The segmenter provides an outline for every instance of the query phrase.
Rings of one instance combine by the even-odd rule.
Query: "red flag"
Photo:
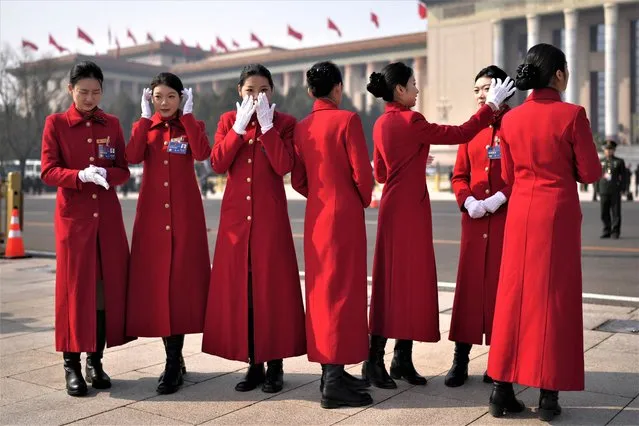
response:
[[[217,51],[214,45],[211,45],[210,50],[210,52],[215,53],[217,53]]]
[[[88,36],[88,34],[83,31],[78,27],[77,30],[77,37],[84,40],[88,43],[92,45],[94,45],[94,43],[92,39]]]
[[[222,49],[226,52],[228,53],[229,51],[228,47],[225,44],[218,36],[216,39],[216,46]]]
[[[182,38],[180,41],[180,45],[182,48],[182,52],[185,57],[188,53],[188,48],[186,44]]]
[[[176,44],[174,43],[173,43],[171,39],[170,40],[168,36],[165,36],[164,42],[172,44]]]
[[[116,36],[115,40],[116,48],[116,58],[119,58],[120,56],[120,44],[118,39]]]
[[[22,47],[25,48],[30,48],[35,51],[38,51],[38,46],[32,42],[28,41],[29,40],[22,39]]]
[[[146,40],[150,42],[154,42],[154,40],[152,36],[149,32],[147,32],[146,39]]]
[[[49,35],[49,44],[52,45],[61,53],[65,51],[68,51],[68,49],[63,47],[59,45],[51,35]]]
[[[251,33],[251,40],[259,45],[257,46],[261,48],[265,46],[264,45],[262,41],[253,33]]]
[[[376,28],[379,28],[379,23],[378,16],[373,12],[371,12],[370,17],[371,21],[375,24]]]
[[[232,43],[235,48],[240,48],[240,46],[238,42],[234,40],[232,40]]]
[[[288,26],[288,35],[293,37],[299,40],[300,42],[303,38],[303,35],[299,32],[295,31],[289,24]]]
[[[202,50],[201,46],[199,42],[196,43],[196,48],[200,50]]]
[[[418,9],[418,13],[421,19],[427,19],[428,15],[428,13],[426,3],[424,0],[419,0]]]
[[[127,28],[127,37],[131,39],[134,43],[135,44],[137,45],[137,41],[135,37],[129,28],[128,30]]]
[[[329,18],[328,19],[328,29],[331,29],[336,31],[339,37],[343,36],[340,30],[333,21]]]

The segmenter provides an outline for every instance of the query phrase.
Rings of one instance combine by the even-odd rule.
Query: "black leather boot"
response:
[[[494,382],[492,378],[488,374],[486,370],[483,375],[483,382],[485,383],[492,384]]]
[[[548,422],[552,420],[555,416],[560,415],[562,410],[559,404],[558,399],[558,391],[552,391],[548,390],[540,389],[540,394],[538,411],[538,415],[540,420]]]
[[[512,383],[494,381],[493,388],[489,402],[489,412],[494,417],[503,417],[507,412],[516,413],[522,412],[525,408],[524,403],[516,398],[513,388]]]
[[[385,347],[387,340],[388,339],[381,336],[371,335],[370,342],[369,355],[368,360],[363,363],[362,368],[362,377],[370,382],[373,386],[384,389],[394,389],[398,387],[386,370],[384,363]]]
[[[346,371],[343,371],[343,380],[345,385],[351,389],[356,390],[363,390],[368,388],[371,386],[370,382],[366,379],[360,379],[353,376]],[[322,373],[320,383],[320,392],[323,392],[325,381],[325,375],[326,369],[325,364],[322,364]]]
[[[412,361],[412,354],[413,340],[397,340],[394,351],[394,356],[391,364],[390,373],[391,377],[396,380],[403,379],[413,385],[418,385],[423,386],[427,384],[427,380],[416,372],[415,368]]]
[[[187,372],[184,359],[182,354],[180,354],[180,363],[183,376],[187,374]],[[164,345],[166,349],[166,337],[162,337],[162,340],[164,344]],[[161,380],[161,376],[160,379],[158,380]]]
[[[265,370],[264,363],[254,364],[251,360],[249,363],[249,367],[245,375],[244,379],[235,386],[235,390],[241,392],[245,392],[250,391],[256,388],[260,385],[265,382]]]
[[[321,404],[322,408],[329,409],[338,408],[342,406],[359,407],[372,404],[373,400],[369,393],[356,391],[346,386],[343,379],[344,366],[336,364],[325,364],[325,384],[322,393]]]
[[[157,388],[157,392],[161,394],[171,394],[176,392],[183,384],[182,369],[180,363],[180,359],[184,342],[184,335],[174,335],[166,338],[165,353],[166,351],[166,360],[165,369],[160,378],[160,382]]]
[[[468,377],[468,371],[469,355],[472,345],[466,343],[456,342],[455,345],[454,357],[452,366],[445,378],[445,385],[449,387],[458,387],[464,384]]]
[[[276,393],[282,390],[283,386],[283,359],[276,359],[278,360],[267,361],[267,369],[263,385],[262,386],[262,391],[266,393]]]
[[[71,352],[63,352],[64,367],[67,393],[72,396],[85,396],[88,391],[87,385],[82,375],[80,357],[81,353]]]
[[[106,325],[105,310],[98,310],[96,317],[96,352],[87,353],[86,367],[85,370],[87,382],[92,384],[92,387],[96,389],[107,389],[111,387],[111,381],[109,376],[103,371],[102,360],[104,349],[106,345]]]

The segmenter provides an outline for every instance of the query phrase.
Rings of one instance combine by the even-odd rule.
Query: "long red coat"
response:
[[[487,373],[496,380],[551,390],[575,391],[584,389],[581,252],[581,212],[576,182],[593,183],[600,178],[601,168],[586,113],[582,107],[561,101],[559,93],[552,88],[533,91],[524,103],[507,114],[502,121],[502,178],[513,185],[505,231],[503,253]]]
[[[248,361],[248,275],[250,266],[252,274],[252,302],[253,306],[255,363],[305,354],[304,313],[296,254],[288,215],[283,176],[291,171],[294,157],[292,140],[296,119],[290,115],[275,112],[273,128],[262,134],[256,117],[248,124],[246,135],[239,135],[232,130],[236,115],[235,110],[223,114],[218,125],[211,160],[213,169],[218,173],[229,173],[222,205],[212,270],[202,351],[229,359]]]
[[[134,164],[143,162],[144,170],[133,230],[129,281],[127,315],[127,333],[134,336],[161,337],[179,334],[200,333],[203,329],[210,270],[206,225],[201,196],[194,169],[194,160],[202,161],[208,159],[211,151],[203,122],[196,120],[193,114],[180,115],[179,119],[166,120],[157,113],[150,119],[143,118],[134,123],[130,140],[126,148],[127,161]],[[189,145],[186,154],[168,153],[168,141],[180,138]]]
[[[502,252],[503,236],[508,204],[504,203],[494,214],[490,214],[478,219],[471,219],[463,204],[470,195],[479,200],[485,199],[500,191],[509,199],[512,187],[506,184],[501,177],[501,161],[497,159],[489,160],[488,155],[488,147],[500,146],[499,123],[494,123],[491,127],[483,129],[467,144],[459,145],[452,181],[453,190],[462,213],[460,254],[449,339],[453,341],[474,344],[482,344],[484,334],[486,345],[490,343],[494,309]]]
[[[367,300],[366,231],[363,210],[370,204],[373,185],[373,177],[361,121],[356,113],[340,109],[329,100],[315,100],[311,114],[298,123],[295,133],[295,144],[298,160],[292,174],[292,186],[307,198],[304,228],[305,277],[306,297],[306,325],[308,360],[325,364],[354,364],[366,359],[368,351],[367,317]]]
[[[427,122],[421,113],[411,110],[397,103],[387,103],[385,111],[375,124],[373,133],[374,143],[374,168],[376,181],[385,184],[380,202],[377,237],[374,259],[372,292],[370,314],[370,333],[390,338],[435,342],[440,340],[437,277],[433,243],[431,210],[425,173],[430,144],[454,144],[467,143],[482,129],[488,126],[494,117],[490,106],[484,106],[467,122],[460,126],[439,125]]]
[[[41,179],[48,185],[58,187],[54,220],[56,239],[56,350],[68,352],[93,352],[96,348],[96,277],[101,277],[104,283],[104,299],[106,315],[106,340],[109,347],[120,345],[132,340],[125,335],[125,308],[129,251],[120,205],[114,186],[124,184],[130,177],[125,158],[123,134],[118,118],[98,110],[94,113],[100,121],[86,120],[73,104],[66,112],[48,116],[44,127],[41,158],[42,168]],[[77,174],[91,164],[106,169],[110,190],[91,183],[81,183]],[[115,161],[99,158],[97,145],[106,145],[115,148]]]

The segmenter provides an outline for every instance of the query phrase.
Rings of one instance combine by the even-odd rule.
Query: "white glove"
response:
[[[192,89],[193,88],[183,89],[182,94],[185,99],[185,101],[183,109],[183,114],[191,114],[193,110],[193,98]]]
[[[490,105],[495,111],[499,109],[504,100],[513,94],[516,90],[514,83],[510,77],[507,77],[503,82],[499,79],[492,79],[488,94],[486,98],[486,103]]]
[[[481,202],[486,211],[491,213],[495,213],[507,200],[504,194],[500,190],[490,197],[489,197]]]
[[[149,88],[144,88],[141,100],[141,117],[149,119],[153,116],[152,109],[150,102],[152,95],[152,90]]]
[[[481,201],[476,200],[473,196],[469,196],[464,203],[464,206],[468,212],[471,218],[475,219],[483,217],[486,213],[486,210],[484,206]]]
[[[105,178],[100,175],[97,170],[98,168],[94,166],[90,166],[80,171],[78,174],[79,179],[84,183],[93,183],[101,186],[108,190],[109,186]]]
[[[277,104],[272,104],[269,108],[268,97],[263,93],[258,94],[257,107],[256,109],[258,121],[260,125],[262,134],[266,133],[269,130],[273,127],[273,118],[274,110]]]
[[[98,173],[102,178],[107,179],[107,173],[106,169],[101,167],[97,167],[94,165],[90,165],[89,168]]]
[[[252,116],[256,110],[257,104],[255,100],[251,96],[247,95],[243,98],[243,101],[241,105],[237,102],[236,103],[237,112],[236,116],[236,120],[233,126],[233,129],[237,134],[242,135],[246,134],[246,127],[251,119]]]

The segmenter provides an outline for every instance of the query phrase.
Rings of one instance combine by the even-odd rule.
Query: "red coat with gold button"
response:
[[[422,114],[411,110],[397,103],[387,103],[384,114],[376,121],[373,132],[374,142],[374,170],[377,181],[385,184],[380,202],[377,237],[374,258],[372,292],[370,312],[370,333],[390,338],[434,342],[440,340],[437,277],[433,242],[431,209],[425,174],[430,144],[456,144],[467,143],[481,130],[490,124],[494,115],[489,106],[484,106],[467,122],[460,126],[447,126],[427,122]]]
[[[325,364],[354,364],[365,360],[368,352],[367,307],[366,229],[364,210],[370,203],[373,186],[372,172],[360,117],[354,112],[340,109],[331,100],[319,99],[314,102],[312,113],[298,124],[295,134],[295,147],[299,158],[292,174],[292,186],[307,198],[304,228],[304,236],[307,342],[308,360]]]
[[[559,92],[550,88],[533,90],[524,103],[511,111],[503,118],[500,132],[502,140],[502,179],[513,186],[505,227],[503,252],[488,363],[488,373],[493,379],[556,391],[576,391],[584,389],[581,245],[581,226],[582,218],[577,183],[594,183],[600,178],[602,171],[589,122],[583,107],[562,101]]]
[[[127,313],[127,333],[134,336],[155,337],[202,332],[203,328],[210,267],[206,225],[201,195],[195,173],[194,160],[201,161],[208,159],[211,151],[203,122],[196,120],[193,114],[182,115],[178,118],[164,119],[157,113],[150,119],[143,118],[134,123],[130,141],[126,148],[127,160],[131,163],[145,163],[132,237],[131,260]],[[170,140],[180,140],[189,144],[185,154],[168,153],[167,148]]]
[[[501,159],[488,159],[488,148],[500,145],[499,122],[480,131],[468,144],[459,145],[452,181],[453,190],[462,213],[462,227],[460,254],[449,340],[472,344],[482,344],[485,334],[486,344],[490,344],[493,315],[501,260],[504,228],[507,212],[507,203],[503,204],[496,212],[477,219],[471,219],[463,204],[470,195],[479,200],[485,199],[500,191],[509,199],[512,188],[501,179]]]
[[[202,351],[233,360],[248,361],[248,282],[249,266],[252,273],[252,298],[254,325],[255,363],[305,354],[304,313],[297,262],[288,213],[283,178],[293,167],[292,139],[296,120],[292,116],[275,111],[272,129],[263,134],[255,117],[249,124],[243,137],[232,130],[236,115],[235,110],[221,115],[211,156],[212,167],[218,173],[228,173],[221,211],[212,269]]]
[[[56,310],[55,327],[56,350],[68,352],[93,352],[96,348],[96,277],[101,277],[104,282],[104,299],[106,315],[106,340],[109,347],[121,345],[129,341],[125,333],[125,307],[129,250],[120,205],[114,186],[124,184],[130,177],[125,158],[123,134],[119,121],[115,116],[96,110],[97,121],[87,120],[73,105],[65,112],[48,116],[45,123],[42,142],[42,180],[48,185],[58,187],[54,222],[56,238]],[[81,183],[77,174],[91,164],[106,169],[109,191],[92,183]],[[98,151],[99,143],[115,148],[115,160],[99,158]]]

